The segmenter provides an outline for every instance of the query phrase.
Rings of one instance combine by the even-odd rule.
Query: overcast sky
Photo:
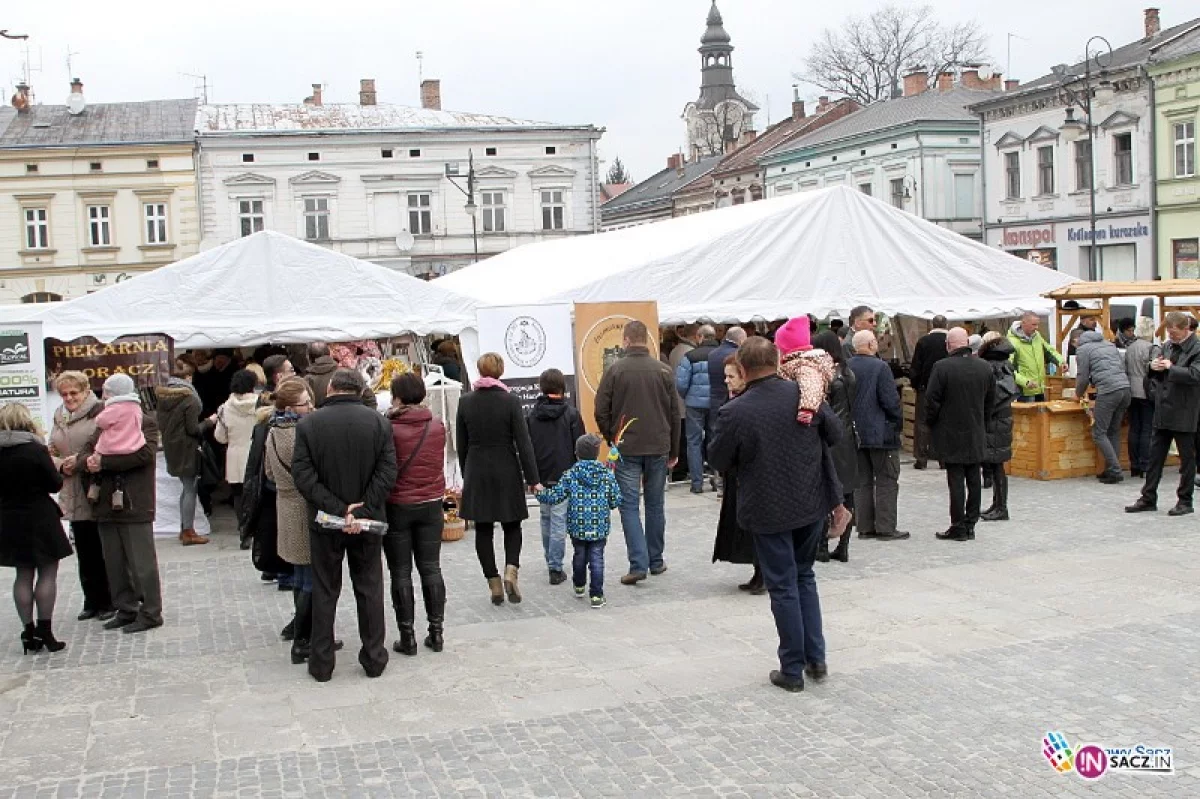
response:
[[[179,73],[207,74],[212,102],[300,102],[315,82],[325,83],[325,102],[356,102],[359,78],[375,77],[380,102],[419,105],[416,51],[424,52],[424,76],[441,78],[444,108],[564,123],[592,123],[606,128],[600,154],[608,161],[618,153],[639,180],[664,167],[667,155],[685,144],[681,110],[699,94],[699,47],[710,0],[435,0],[364,0],[152,1],[14,0],[0,4],[0,29],[30,34],[33,86],[40,102],[62,104],[69,91],[68,50],[73,51],[71,71],[83,80],[89,102],[129,101],[194,96],[195,80]],[[1115,47],[1143,36],[1142,5],[1118,0],[1010,0],[1004,3],[963,3],[934,0],[933,11],[953,22],[974,15],[989,34],[992,60],[1003,71],[1011,32],[1012,74],[1025,81],[1044,74],[1052,64],[1079,59],[1090,35],[1106,35]],[[846,15],[868,13],[883,3],[857,0],[826,3],[791,0],[718,0],[733,43],[736,80],[776,121],[789,112],[794,75],[820,29],[838,25]],[[22,74],[23,43],[0,40],[0,78],[7,97]],[[1200,12],[1196,0],[1160,2],[1164,29]],[[810,100],[820,92],[808,87],[801,95]]]

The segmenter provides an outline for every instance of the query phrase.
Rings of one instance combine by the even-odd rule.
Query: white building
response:
[[[555,237],[594,232],[599,229],[597,143],[604,130],[591,125],[560,125],[441,110],[439,81],[427,80],[422,85],[422,108],[376,103],[375,81],[363,79],[359,104],[324,104],[319,84],[302,105],[209,105],[199,107],[196,119],[203,247],[214,246],[263,229],[277,230],[419,276],[444,274],[479,259],[527,243]],[[471,191],[475,207],[468,210],[467,191]]]

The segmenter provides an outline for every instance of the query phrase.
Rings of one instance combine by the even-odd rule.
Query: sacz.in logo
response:
[[[1054,769],[1060,773],[1075,772],[1080,778],[1090,781],[1099,779],[1109,773],[1173,774],[1173,750],[1168,747],[1154,747],[1141,744],[1127,747],[1104,747],[1094,744],[1084,744],[1072,748],[1062,732],[1047,732],[1043,739],[1043,754]]]

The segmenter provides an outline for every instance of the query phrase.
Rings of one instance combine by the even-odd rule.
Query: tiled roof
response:
[[[346,132],[416,129],[538,128],[542,129],[589,128],[589,125],[562,125],[490,115],[453,112],[390,104],[369,105],[349,104],[325,104],[321,106],[298,104],[228,104],[200,106],[196,113],[195,126],[200,135],[211,134],[298,133],[309,131],[337,130]]]
[[[27,113],[16,114],[0,134],[0,148],[9,148],[148,143],[185,143],[194,140],[196,99],[89,104],[81,114],[71,115],[65,105],[33,105]]]
[[[1170,38],[1154,46],[1150,58],[1151,62],[1156,64],[1168,62],[1172,60],[1200,53],[1200,23],[1193,21],[1193,27],[1172,39]]]
[[[709,173],[719,162],[722,156],[713,156],[684,164],[683,169],[666,168],[648,179],[636,185],[602,206],[602,212],[613,213],[628,210],[635,206],[652,205],[659,201],[669,201],[673,194],[699,178]]]
[[[753,142],[736,150],[724,158],[712,174],[717,176],[757,166],[758,160],[761,156],[785,145],[814,127],[819,127],[824,118],[824,114],[804,117],[799,120],[789,117],[771,126]],[[844,98],[829,106],[827,113],[834,110],[840,104],[853,102]]]
[[[999,92],[958,88],[943,92],[933,89],[911,96],[879,101],[798,139],[785,149],[773,152],[772,155],[794,151],[916,122],[976,122],[977,118],[967,109],[971,105],[1000,94]]]

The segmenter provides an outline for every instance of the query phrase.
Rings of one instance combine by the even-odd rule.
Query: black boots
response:
[[[398,653],[414,657],[417,653],[417,646],[414,628],[415,606],[414,589],[411,583],[400,585],[397,580],[391,583],[391,597],[393,606],[400,632],[400,639],[393,644],[393,650]]]
[[[291,660],[293,664],[298,665],[304,663],[308,658],[310,651],[310,640],[312,628],[312,594],[301,591],[296,594],[295,599],[296,612],[294,622],[294,636],[291,649]]]
[[[26,624],[24,629],[20,636],[24,654],[37,653],[43,648],[43,643],[38,634],[34,624],[31,622]]]
[[[415,606],[414,587],[410,584],[402,586],[392,582],[392,599],[401,637],[392,647],[395,652],[409,656],[415,656],[418,650],[415,634]],[[444,642],[443,636],[446,593],[444,581],[436,574],[437,580],[422,581],[422,593],[428,621],[428,634],[424,641],[425,646],[435,652],[443,652]]]
[[[833,560],[848,564],[848,550],[851,537],[851,528],[849,525],[847,529],[838,540],[838,544],[830,556]]]
[[[428,620],[428,634],[424,642],[425,646],[435,652],[442,652],[444,644],[443,636],[446,595],[445,582],[439,577],[436,582],[428,583],[422,581],[422,592]]]
[[[293,641],[296,637],[295,633],[296,629],[296,617],[299,607],[299,597],[303,592],[298,588],[293,588],[293,600],[294,612],[293,617],[281,631],[280,636],[285,641]]]
[[[989,508],[980,514],[980,519],[984,521],[1009,521],[1009,514],[1007,508],[1008,486],[1007,476],[1002,473],[994,482],[993,489],[993,503]]]
[[[56,639],[52,631],[52,624],[51,620],[38,620],[36,627],[36,636],[44,647],[50,652],[56,652],[60,651],[66,647],[66,643]]]

